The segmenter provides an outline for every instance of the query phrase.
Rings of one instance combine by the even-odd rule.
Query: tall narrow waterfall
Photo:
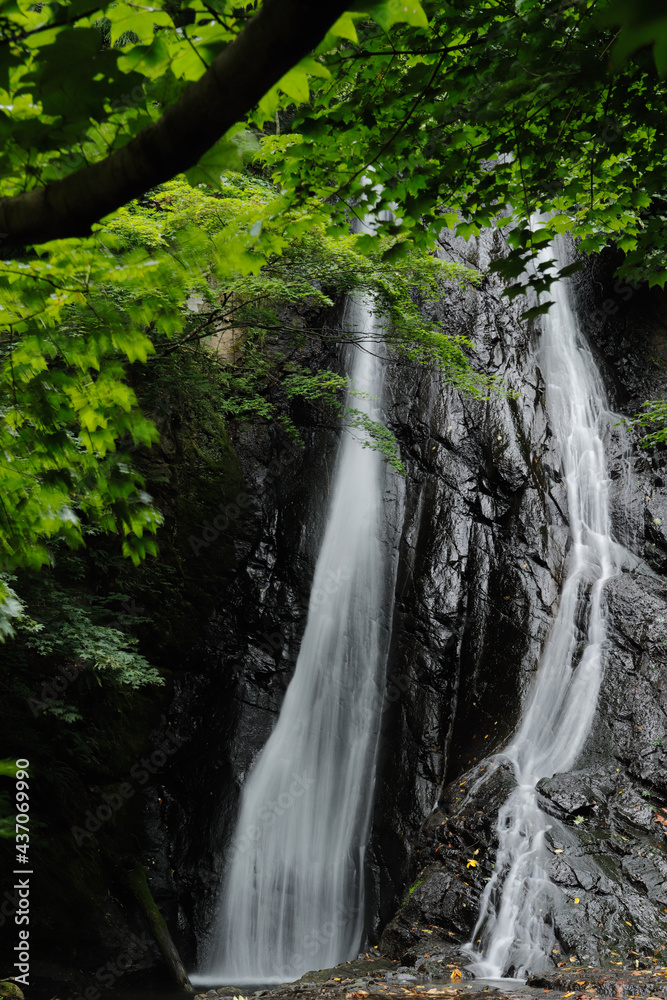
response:
[[[380,540],[384,470],[381,456],[348,433],[341,442],[324,539],[316,567],[305,630],[293,678],[286,693],[277,724],[244,785],[231,857],[223,884],[211,949],[198,980],[238,983],[294,980],[308,970],[330,967],[356,955],[363,936],[364,856],[368,836],[387,652],[387,611],[392,609],[393,561]],[[376,419],[382,380],[381,366],[371,342],[351,350],[354,406]],[[376,327],[370,303],[350,305],[352,326],[371,335]]]
[[[492,879],[487,884],[469,951],[473,959],[472,970],[477,976],[498,977],[508,974],[520,977],[526,970],[548,966],[554,941],[552,923],[556,892],[547,875],[548,852],[544,841],[549,820],[539,808],[536,789],[539,779],[572,769],[591,727],[603,673],[605,636],[605,582],[620,571],[620,547],[611,539],[609,481],[605,456],[605,438],[618,418],[609,412],[603,383],[574,315],[566,283],[559,282],[552,293],[556,303],[543,320],[540,366],[546,386],[546,409],[567,492],[571,541],[566,563],[566,576],[555,622],[542,654],[536,679],[516,735],[504,753],[513,765],[518,784],[500,810],[497,828],[499,847]],[[556,247],[556,254],[564,255],[563,245]]]

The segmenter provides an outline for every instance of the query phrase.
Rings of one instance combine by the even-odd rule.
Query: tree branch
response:
[[[244,118],[266,92],[294,65],[317,45],[346,8],[346,0],[266,0],[257,15],[251,19],[237,38],[218,55],[206,72],[158,120],[113,154],[52,184],[0,200],[0,232],[13,244],[38,244],[54,239],[88,235],[94,223],[144,192],[195,165],[204,153],[236,123]]]

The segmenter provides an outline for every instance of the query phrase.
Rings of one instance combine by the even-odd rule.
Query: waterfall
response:
[[[558,612],[540,659],[537,675],[516,734],[504,753],[514,767],[517,784],[498,814],[497,829],[499,844],[493,875],[483,894],[478,921],[467,949],[472,959],[471,971],[478,977],[522,976],[526,971],[550,965],[555,940],[552,925],[558,894],[547,873],[550,855],[544,840],[550,821],[539,807],[536,786],[540,779],[571,770],[591,728],[603,674],[606,631],[605,583],[622,569],[623,552],[611,535],[609,485],[604,441],[619,418],[609,411],[604,386],[573,311],[566,281],[559,281],[552,291],[555,303],[543,319],[539,362],[546,387],[545,404],[566,491],[569,514],[570,543]],[[565,246],[560,241],[541,255],[543,260],[555,253],[565,264]]]
[[[347,433],[341,442],[325,533],[315,572],[306,625],[294,673],[284,698],[277,724],[242,789],[240,809],[209,951],[195,982],[264,983],[293,980],[310,970],[330,967],[356,956],[364,933],[364,854],[369,832],[378,737],[383,701],[390,614],[392,606],[394,558],[380,540],[383,518],[384,465],[379,452],[364,446],[363,438]],[[381,363],[373,354],[378,331],[370,301],[351,302],[347,319],[370,340],[350,350],[353,405],[371,418],[378,419],[382,379]]]

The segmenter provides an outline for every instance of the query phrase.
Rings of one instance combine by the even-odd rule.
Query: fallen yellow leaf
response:
[[[563,853],[563,849],[554,849],[553,853],[558,854]]]
[[[461,970],[457,968],[454,968],[451,973],[450,978],[452,981],[461,980],[462,976]]]
[[[577,897],[574,898],[574,903],[577,904],[580,902],[580,899]]]
[[[467,868],[474,867],[478,866],[478,862],[474,859],[467,859],[466,869]]]

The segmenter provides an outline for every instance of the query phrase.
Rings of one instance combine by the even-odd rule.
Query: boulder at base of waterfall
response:
[[[416,857],[422,867],[404,898],[402,907],[385,929],[380,940],[381,951],[412,966],[427,952],[432,957],[437,945],[449,957],[449,951],[469,941],[478,915],[481,896],[487,881],[492,875],[496,844],[494,825],[497,812],[516,784],[511,765],[501,759],[486,759],[445,789],[440,806],[429,817],[422,832]],[[433,937],[433,947],[423,946],[429,934]]]
[[[666,985],[667,969],[661,959],[650,955],[640,957],[625,967],[605,970],[583,966],[566,960],[561,967],[549,972],[528,975],[528,985],[535,988],[541,988],[546,991],[562,991],[566,994],[586,994],[623,999],[640,996],[645,997],[663,998],[667,993]]]

